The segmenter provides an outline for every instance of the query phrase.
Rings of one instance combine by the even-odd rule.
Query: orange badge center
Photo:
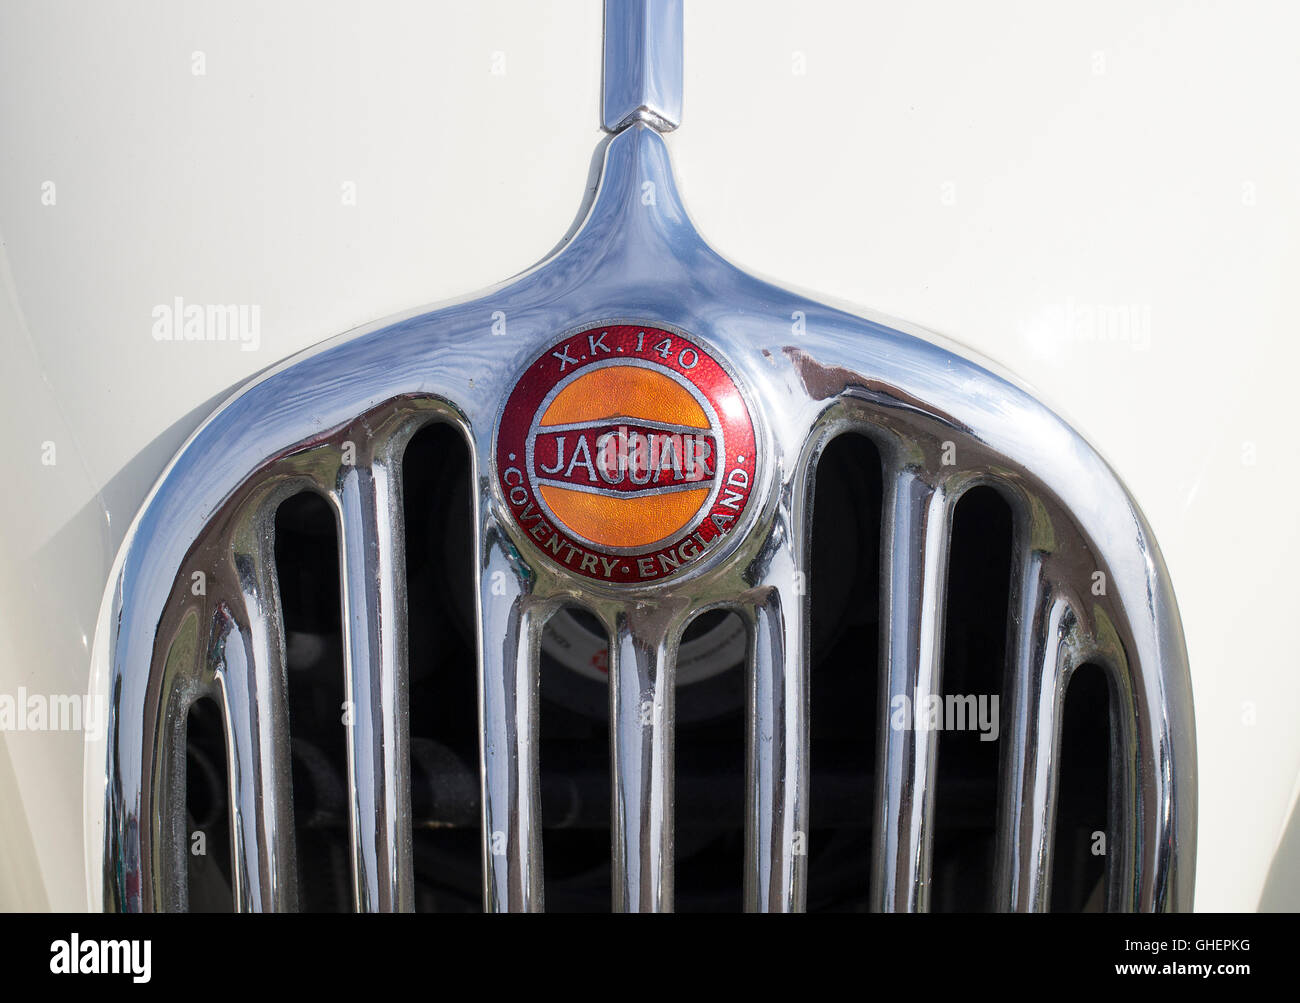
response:
[[[610,366],[580,375],[557,395],[539,421],[539,427],[631,419],[709,430],[709,419],[692,395],[672,378],[658,371],[631,366]],[[687,528],[708,498],[711,489],[707,484],[701,488],[630,497],[614,497],[543,484],[538,491],[555,517],[574,533],[597,544],[617,548],[637,548],[649,545]]]
[[[654,326],[619,322],[576,329],[542,351],[517,378],[499,418],[494,449],[498,488],[514,524],[543,559],[573,574],[614,585],[637,585],[660,581],[713,557],[738,530],[758,476],[757,436],[743,393],[724,364],[686,334]]]

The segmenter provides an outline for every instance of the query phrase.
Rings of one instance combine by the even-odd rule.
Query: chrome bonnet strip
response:
[[[681,122],[683,63],[682,59],[683,19],[683,0],[607,0],[604,6],[605,25],[603,70],[602,125],[608,132],[616,132],[636,121],[644,122],[664,132],[675,129]]]

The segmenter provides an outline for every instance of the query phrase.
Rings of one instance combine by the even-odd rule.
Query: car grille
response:
[[[811,803],[832,785],[810,789],[810,606],[822,601],[809,552],[822,458],[846,435],[869,439],[879,456],[880,525],[849,515],[857,533],[879,537],[879,693],[862,733],[875,735],[874,804],[861,812],[870,840],[868,906],[883,911],[923,911],[932,905],[939,735],[890,721],[895,704],[943,694],[950,547],[960,501],[977,491],[993,492],[1010,511],[1010,590],[1005,621],[1006,652],[989,905],[1006,911],[1050,908],[1066,689],[1080,666],[1100,671],[1109,695],[1109,791],[1104,906],[1118,911],[1190,908],[1195,846],[1195,741],[1186,655],[1173,590],[1147,523],[1116,477],[1076,432],[1007,377],[896,324],[848,314],[753,278],[716,255],[695,232],[679,202],[663,138],[636,115],[621,114],[586,221],[552,257],[507,285],[461,304],[416,313],[335,339],[258,377],[203,424],[166,471],[128,533],[102,612],[95,647],[95,679],[112,708],[106,741],[88,750],[87,801],[91,865],[103,874],[103,906],[122,910],[183,910],[192,902],[188,868],[196,807],[187,801],[187,733],[194,707],[210,702],[227,809],[232,904],[239,910],[293,910],[317,874],[299,871],[289,660],[276,551],[276,511],[304,491],[323,500],[337,545],[346,753],[336,809],[344,827],[349,900],[361,912],[414,908],[412,754],[408,652],[412,627],[430,614],[407,601],[403,456],[421,428],[444,425],[467,450],[472,522],[472,615],[477,668],[478,783],[417,792],[478,820],[482,907],[494,911],[540,910],[544,904],[539,716],[543,631],[557,611],[578,607],[608,637],[610,893],[615,911],[656,911],[674,908],[677,655],[682,636],[699,615],[737,613],[749,637],[744,679],[743,906],[754,911],[801,911],[808,899]],[[722,548],[687,572],[652,586],[610,587],[569,572],[512,523],[495,475],[494,436],[517,375],[560,335],[609,323],[683,331],[729,366],[752,403],[762,461],[747,515]]]

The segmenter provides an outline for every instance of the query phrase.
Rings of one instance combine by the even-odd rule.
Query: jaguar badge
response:
[[[500,491],[515,521],[547,558],[582,576],[613,584],[647,584],[680,573],[716,551],[738,525],[754,488],[758,466],[756,435],[749,406],[729,370],[697,341],[676,330],[620,322],[583,328],[561,339],[536,358],[518,380],[503,409],[495,451]]]

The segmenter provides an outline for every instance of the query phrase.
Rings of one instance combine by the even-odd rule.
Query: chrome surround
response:
[[[721,606],[739,610],[751,631],[744,903],[752,911],[800,911],[805,904],[808,803],[808,596],[802,587],[817,459],[834,436],[855,431],[875,440],[884,462],[881,616],[882,696],[939,692],[948,540],[955,503],[976,484],[998,489],[1013,510],[1016,557],[1007,694],[1013,721],[1004,738],[996,866],[998,907],[1042,911],[1049,903],[1060,716],[1070,672],[1085,661],[1100,665],[1110,677],[1115,770],[1108,907],[1123,910],[1189,909],[1195,856],[1196,770],[1192,701],[1182,629],[1167,572],[1145,519],[1108,466],[1071,428],[1014,382],[914,329],[824,305],[741,272],[696,233],[679,199],[663,137],[647,123],[675,122],[673,95],[656,90],[661,73],[641,74],[628,102],[607,41],[605,121],[621,128],[607,142],[599,185],[582,223],[545,261],[507,283],[463,302],[415,312],[338,337],[275,367],[244,386],[198,429],[163,474],[127,534],[101,613],[94,654],[94,685],[110,702],[108,738],[86,750],[87,851],[92,900],[114,910],[184,909],[184,729],[188,704],[205,693],[221,702],[227,726],[237,909],[294,909],[296,893],[282,626],[272,556],[275,505],[300,489],[318,492],[334,509],[340,540],[348,694],[356,709],[347,758],[356,909],[409,910],[412,890],[400,462],[404,446],[423,423],[444,421],[460,431],[471,449],[475,503],[485,909],[529,911],[543,908],[537,743],[539,639],[547,617],[566,602],[583,604],[610,634],[614,909],[650,912],[672,908],[674,660],[683,629],[695,614]],[[686,574],[647,588],[605,587],[555,566],[509,521],[491,469],[496,418],[516,373],[563,330],[625,316],[690,332],[717,352],[751,394],[763,457],[748,522],[730,546]],[[875,817],[873,904],[880,911],[928,908],[936,749],[934,732],[882,729]],[[680,36],[680,3],[608,4],[607,26],[636,10],[650,40]],[[207,595],[190,593],[192,572],[206,573]],[[1093,573],[1105,574],[1105,595],[1092,594]],[[945,442],[955,444],[956,464],[944,465]],[[508,336],[493,334],[503,313]]]

